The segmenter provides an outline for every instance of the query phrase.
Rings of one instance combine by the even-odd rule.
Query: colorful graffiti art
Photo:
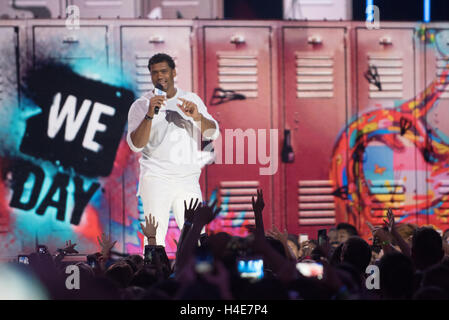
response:
[[[244,209],[237,211],[231,209],[229,205],[232,204],[229,199],[231,195],[225,193],[218,196],[218,189],[214,189],[209,200],[210,204],[211,203],[218,198],[221,211],[217,218],[214,219],[207,227],[207,231],[209,234],[221,232],[226,232],[238,237],[246,237],[254,228],[255,221],[254,220],[254,214],[250,205],[247,205]]]
[[[8,232],[2,234],[2,256],[14,255],[21,251],[30,252],[36,243],[46,244],[51,251],[62,247],[67,239],[77,244],[77,249],[84,253],[99,251],[97,236],[104,232],[118,240],[116,251],[140,251],[143,243],[137,232],[139,226],[137,204],[135,195],[137,171],[135,167],[136,159],[128,147],[124,138],[128,110],[135,97],[130,82],[116,77],[121,73],[111,66],[102,70],[101,63],[80,61],[64,64],[51,60],[36,60],[34,66],[26,74],[22,90],[23,94],[21,106],[7,104],[1,109],[2,123],[0,134],[3,144],[0,149],[2,180],[0,189],[1,197],[1,224]],[[124,203],[127,198],[134,199],[136,204]]]
[[[391,207],[399,219],[399,223],[430,224],[440,228],[441,223],[446,223],[449,215],[449,197],[437,191],[449,177],[449,141],[444,134],[430,127],[426,122],[426,114],[437,104],[444,89],[449,83],[449,63],[443,72],[419,95],[391,109],[370,110],[352,119],[340,134],[334,147],[330,172],[330,178],[334,185],[335,202],[339,216],[336,221],[347,221],[357,226],[365,237],[369,232],[366,221],[376,224],[381,224],[386,215],[386,209]],[[427,181],[416,185],[416,173],[427,171]]]

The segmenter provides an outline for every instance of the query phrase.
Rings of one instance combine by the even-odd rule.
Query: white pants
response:
[[[192,197],[194,204],[197,197],[202,203],[202,195],[198,179],[195,181],[187,181],[171,180],[159,177],[145,175],[139,182],[139,194],[141,198],[145,216],[149,218],[149,214],[155,217],[158,227],[156,231],[156,241],[157,245],[165,246],[165,240],[169,224],[170,210],[172,209],[175,217],[176,223],[181,230],[184,223],[184,199],[188,208]],[[144,244],[147,245],[147,239],[145,236]]]

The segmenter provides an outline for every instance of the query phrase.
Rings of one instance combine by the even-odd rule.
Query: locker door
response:
[[[17,77],[18,79],[18,72],[17,68],[18,58],[16,52],[18,40],[18,34],[14,27],[6,27],[2,26],[0,29],[0,60],[0,113],[2,118],[5,122],[0,131],[2,141],[4,150],[14,150],[12,145],[4,145],[8,141],[12,141],[6,137],[11,135],[9,123],[13,123],[13,119],[10,119],[19,106]],[[3,200],[0,209],[0,241],[4,244],[0,250],[2,256],[12,256],[17,254],[22,249],[22,242],[15,235],[13,228],[17,226],[19,221],[12,216],[12,211],[8,204],[8,195],[9,191],[7,187],[2,184],[0,191],[0,196]]]
[[[68,5],[75,5],[79,7],[80,13],[80,18],[97,18],[101,16],[103,18],[138,18],[141,14],[140,10],[141,0],[129,0],[125,1],[115,0],[68,0]]]
[[[175,86],[188,91],[192,91],[192,55],[190,41],[191,27],[139,27],[125,26],[121,28],[121,50],[122,72],[132,76],[136,97],[139,97],[148,91],[154,88],[151,79],[150,73],[147,67],[148,61],[152,55],[161,52],[169,54],[175,61],[177,75],[175,78]],[[174,240],[178,240],[180,232],[172,213],[171,212],[168,233],[166,239],[166,251],[169,258],[175,257],[176,247]],[[139,176],[139,171],[138,156],[132,155],[133,161],[132,166],[135,167],[131,170],[125,169],[127,185],[135,184],[127,193],[126,199],[135,199],[136,187]],[[130,223],[129,219],[137,219],[144,221],[143,209],[137,217],[127,209],[127,224]],[[136,234],[129,234],[129,238],[125,242],[135,243]]]
[[[98,72],[104,71],[108,66],[108,51],[107,36],[108,30],[106,26],[84,26],[78,30],[72,31],[63,26],[33,26],[33,61],[36,65],[41,62],[55,61],[69,64],[73,70],[83,76],[95,78]],[[101,195],[106,201],[101,205],[102,210],[97,212],[86,207],[80,227],[88,222],[91,226],[111,234],[111,237],[119,241],[113,249],[120,252],[124,249],[123,227],[124,223],[123,188],[122,178],[115,178],[99,181],[102,185]],[[96,240],[88,239],[83,236],[76,237],[78,228],[70,225],[70,229],[65,222],[55,221],[53,213],[49,210],[45,215],[45,221],[36,233],[39,242],[51,244],[50,250],[56,249],[68,235],[73,236],[72,240],[85,250],[96,250]],[[52,178],[46,177],[45,185],[49,185]]]
[[[70,63],[74,65],[84,63],[94,63],[99,67],[107,67],[108,63],[107,32],[107,27],[103,26],[83,26],[78,30],[72,31],[62,26],[39,26],[33,28],[34,38],[34,54],[33,58],[35,63],[40,59],[52,59]]]
[[[403,222],[416,223],[417,168],[416,156],[418,151],[413,142],[417,123],[412,109],[415,105],[415,90],[414,29],[388,29],[370,30],[363,28],[356,28],[356,39],[357,109],[349,124],[348,134],[350,138],[348,161],[349,196],[356,200],[352,210],[354,214],[360,213],[359,219],[355,221],[357,227],[367,232],[365,220],[369,220],[374,224],[382,224],[388,207],[392,207]],[[371,84],[366,78],[371,79]]]
[[[266,155],[270,154],[270,135],[272,107],[271,102],[271,73],[270,28],[266,27],[219,27],[205,26],[204,31],[204,61],[206,104],[210,113],[219,122],[221,134],[215,145],[216,159],[214,164],[207,166],[207,196],[217,195],[222,206],[222,210],[219,229],[232,234],[246,235],[247,230],[246,226],[254,225],[254,217],[251,204],[251,196],[256,195],[257,188],[263,188],[265,202],[264,221],[266,228],[270,228],[272,223],[273,205],[273,176],[276,172],[260,174],[270,165],[261,163],[257,153],[261,153],[260,146],[265,147]],[[228,97],[238,94],[246,96],[245,100],[221,100],[213,97],[216,87],[227,91]],[[271,156],[277,159],[278,155],[275,150]],[[215,92],[215,97],[226,93]],[[271,139],[277,143],[277,134]],[[276,171],[272,162],[271,170]]]
[[[149,58],[153,55],[160,52],[169,54],[175,61],[177,71],[177,75],[175,79],[175,85],[185,90],[192,91],[192,56],[190,42],[191,27],[163,27],[121,27],[121,45],[122,67],[123,72],[131,74],[134,80],[136,96],[140,96],[146,92],[154,88],[149,71],[147,67]]]
[[[345,28],[283,28],[284,48],[283,56],[284,84],[283,98],[285,114],[284,118],[285,130],[291,131],[291,143],[294,154],[294,162],[285,163],[287,227],[290,234],[308,233],[311,237],[315,239],[317,230],[335,224],[336,208],[333,193],[333,183],[330,179],[330,164],[332,157],[333,147],[339,132],[346,125],[346,110],[347,106],[346,91]]]
[[[163,19],[179,19],[179,16],[182,16],[182,19],[208,19],[223,18],[223,0],[199,0],[195,1],[185,0],[154,0],[149,3],[148,13],[157,8],[161,8],[161,15]]]
[[[449,143],[449,84],[448,77],[442,78],[442,84],[438,86],[437,93],[440,94],[435,104],[429,105],[429,109],[422,120],[426,123],[426,127],[432,137],[428,136],[426,140],[426,147],[432,157],[429,162],[425,162],[427,187],[426,193],[422,192],[419,195],[424,197],[426,201],[421,200],[418,204],[418,208],[422,210],[429,219],[424,223],[435,225],[438,229],[445,230],[449,228],[449,197],[447,196],[449,189],[449,176],[444,168],[448,164],[447,157],[442,157],[442,153],[447,152]],[[449,69],[448,65],[449,45],[449,29],[432,29],[428,31],[428,36],[435,35],[435,41],[426,44],[426,52],[425,56],[426,72],[425,80],[426,86],[431,85],[433,81],[440,78]]]

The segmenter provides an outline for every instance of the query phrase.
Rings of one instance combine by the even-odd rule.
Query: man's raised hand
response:
[[[152,117],[155,113],[155,109],[156,107],[161,108],[165,105],[164,104],[166,97],[162,95],[158,95],[160,96],[155,96],[151,97],[148,110],[147,115]]]
[[[191,117],[192,117],[194,121],[200,121],[201,119],[201,115],[198,111],[197,105],[196,104],[192,102],[182,98],[177,98],[183,103],[181,104],[177,104],[177,105],[186,116]]]

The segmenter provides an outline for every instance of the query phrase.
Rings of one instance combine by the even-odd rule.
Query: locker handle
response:
[[[79,43],[79,39],[77,37],[73,36],[65,36],[63,40],[63,44],[64,43],[72,44]]]
[[[284,138],[283,145],[281,153],[281,158],[283,163],[293,163],[294,161],[295,155],[292,147],[291,140],[291,131],[287,129],[285,130],[284,131]]]
[[[237,44],[242,44],[246,42],[246,40],[244,36],[240,35],[233,35],[230,39],[230,43]]]
[[[158,35],[150,37],[149,43],[164,43],[165,41],[163,37]]]
[[[386,36],[388,37],[383,37],[379,39],[379,44],[382,45],[392,45],[392,41],[391,37]]]
[[[307,40],[308,44],[314,45],[318,45],[322,44],[322,38],[319,36],[309,36]]]

